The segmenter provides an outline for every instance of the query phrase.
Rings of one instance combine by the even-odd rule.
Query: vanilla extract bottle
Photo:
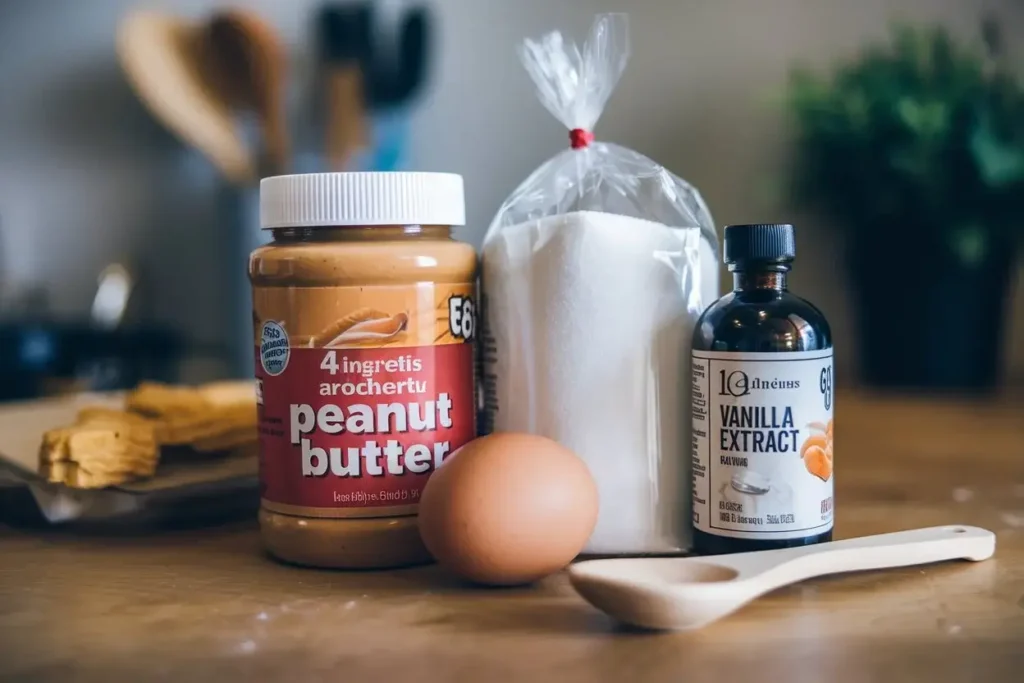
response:
[[[730,225],[725,229],[724,259],[734,277],[734,290],[709,306],[696,325],[692,344],[693,496],[694,551],[701,554],[721,554],[802,546],[831,540],[833,528],[833,348],[830,328],[823,314],[811,304],[788,291],[787,276],[795,256],[794,227],[787,224]]]

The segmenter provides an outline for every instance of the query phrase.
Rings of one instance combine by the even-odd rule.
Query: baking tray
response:
[[[82,519],[106,519],[173,509],[175,504],[187,500],[191,506],[229,495],[258,498],[258,460],[255,444],[215,456],[194,453],[186,449],[166,449],[154,477],[101,489],[76,489],[48,482],[37,473],[38,451],[42,436],[47,430],[71,424],[81,408],[90,405],[123,406],[124,393],[86,394],[0,405],[0,483],[29,488],[41,514],[52,524]]]

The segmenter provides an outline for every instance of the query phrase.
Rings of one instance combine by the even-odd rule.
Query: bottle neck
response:
[[[768,270],[762,269],[741,271],[733,269],[734,291],[752,291],[756,290],[775,291],[788,291],[788,266]]]

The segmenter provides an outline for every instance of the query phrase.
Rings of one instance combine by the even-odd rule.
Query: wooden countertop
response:
[[[360,681],[576,682],[654,680],[697,682],[745,680],[826,681],[1021,681],[1024,669],[1024,400],[973,401],[841,398],[837,410],[837,533],[845,537],[950,523],[985,526],[998,532],[996,558],[979,564],[955,563],[817,580],[778,591],[705,630],[686,634],[653,634],[624,630],[577,598],[562,575],[529,589],[489,590],[464,587],[434,567],[390,572],[345,573],[307,570],[279,565],[263,557],[254,523],[239,523],[197,530],[167,530],[129,537],[0,525],[0,680]]]

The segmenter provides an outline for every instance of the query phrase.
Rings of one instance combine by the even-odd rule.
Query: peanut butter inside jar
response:
[[[261,183],[261,223],[273,233],[273,241],[250,255],[260,427],[261,534],[266,548],[276,558],[301,565],[342,568],[383,568],[425,563],[431,559],[419,538],[416,514],[420,492],[431,473],[457,448],[475,436],[474,366],[476,254],[471,246],[452,239],[452,226],[464,223],[462,181],[458,175],[422,173],[335,173],[271,177]]]

